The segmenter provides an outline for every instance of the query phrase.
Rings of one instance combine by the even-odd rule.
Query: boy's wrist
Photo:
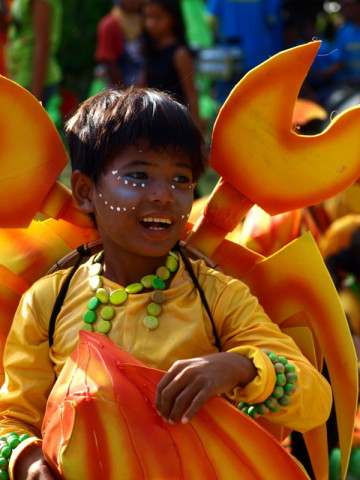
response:
[[[264,351],[257,347],[249,345],[237,347],[228,351],[229,352],[240,354],[251,360],[257,371],[257,375],[248,384],[243,387],[239,385],[232,389],[227,395],[230,400],[238,402],[241,401],[249,403],[259,403],[266,400],[271,394],[274,388],[276,381],[276,377],[272,363]]]
[[[17,472],[19,466],[19,462],[31,451],[37,448],[41,448],[42,444],[42,440],[36,437],[29,437],[17,446],[13,451],[11,456],[9,460],[9,468],[8,468],[10,479],[18,478],[18,475],[15,476],[15,471]]]

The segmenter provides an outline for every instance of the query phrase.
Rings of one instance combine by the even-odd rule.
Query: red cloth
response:
[[[6,40],[6,33],[4,32],[0,32],[0,74],[4,76],[6,76],[6,65],[5,56],[4,47]]]
[[[102,18],[99,23],[97,29],[97,42],[95,54],[95,59],[100,62],[115,61],[119,59],[122,55],[124,50],[124,40],[118,20],[112,13],[110,13]]]

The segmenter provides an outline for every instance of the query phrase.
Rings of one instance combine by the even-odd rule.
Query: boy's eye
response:
[[[148,176],[145,172],[139,171],[133,171],[135,172],[130,172],[123,176],[133,179],[140,180],[145,180],[149,177]]]
[[[192,179],[189,176],[185,175],[179,175],[175,177],[174,177],[173,181],[177,183],[186,184],[192,183]]]

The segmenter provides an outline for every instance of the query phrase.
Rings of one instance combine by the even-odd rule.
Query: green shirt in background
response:
[[[8,73],[10,78],[25,88],[29,89],[31,84],[35,38],[31,13],[31,0],[14,0],[11,7],[12,23],[9,30],[9,45],[7,53],[8,69]],[[51,15],[50,55],[47,74],[45,82],[46,87],[59,83],[62,77],[61,70],[57,60],[56,55],[59,45],[61,36],[62,8],[61,0],[42,0],[50,5]]]

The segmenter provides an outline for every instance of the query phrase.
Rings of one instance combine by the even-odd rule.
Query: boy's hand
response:
[[[43,452],[41,447],[36,447],[28,451],[27,450],[17,459],[15,467],[14,476],[15,480],[55,480],[55,478],[52,474],[50,469],[44,458]]]
[[[256,377],[257,371],[251,360],[237,353],[223,352],[186,360],[176,361],[159,383],[155,403],[159,413],[168,423],[174,423],[180,420],[185,423],[193,418],[208,399],[212,396],[226,392],[237,386],[244,386]]]

